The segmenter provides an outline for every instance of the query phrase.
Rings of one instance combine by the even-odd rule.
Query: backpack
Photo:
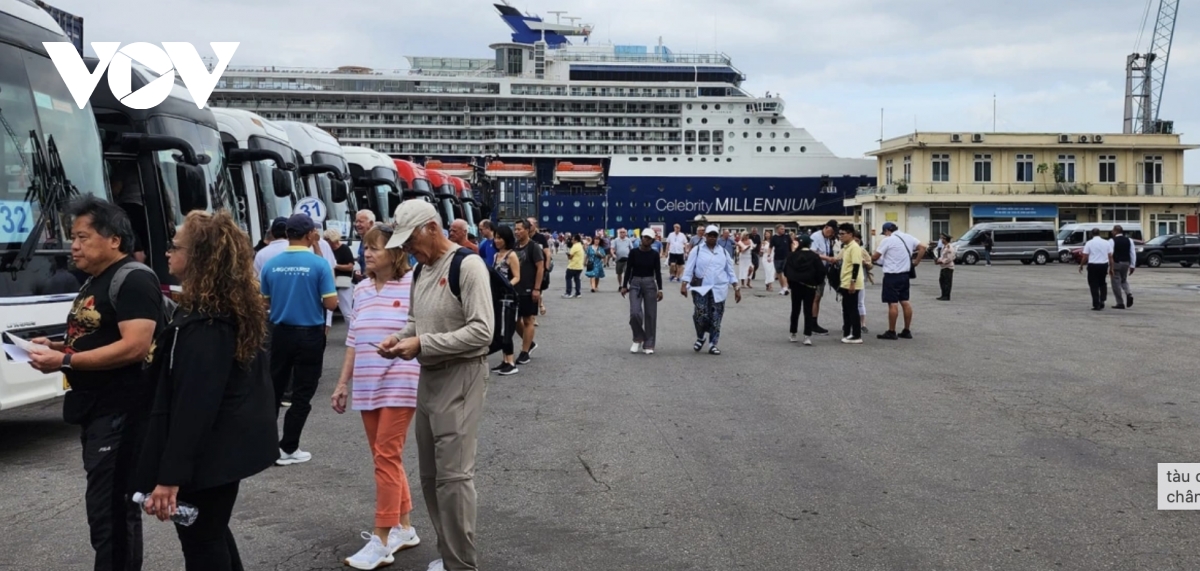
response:
[[[157,274],[149,267],[136,261],[131,261],[118,268],[110,283],[108,295],[110,302],[115,309],[117,303],[119,292],[123,283],[129,274],[135,271],[144,271],[150,273],[158,284]],[[178,304],[165,293],[162,297],[162,326],[171,322]],[[89,277],[83,287],[87,287],[93,279]]]
[[[485,263],[489,276],[495,324],[488,355],[501,350],[505,338],[517,327],[517,292],[509,281],[504,279],[491,265]],[[476,254],[471,249],[461,248],[454,253],[450,266],[448,280],[451,292],[460,303],[462,302],[460,281],[462,261],[467,257]],[[416,285],[424,265],[419,263],[414,266],[412,283]]]

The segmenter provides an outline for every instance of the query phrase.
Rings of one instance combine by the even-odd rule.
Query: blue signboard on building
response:
[[[1058,214],[1058,205],[1046,204],[998,204],[994,205],[982,204],[972,205],[972,218],[1056,218]]]

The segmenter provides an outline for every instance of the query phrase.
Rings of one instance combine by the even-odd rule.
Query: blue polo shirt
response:
[[[270,300],[269,318],[272,324],[299,327],[325,326],[325,310],[321,300],[337,295],[333,272],[328,262],[306,247],[290,247],[284,252],[277,255],[264,264],[260,278],[262,295]]]
[[[479,245],[479,250],[480,254],[484,259],[486,264],[490,266],[494,263],[495,256],[497,252],[492,239],[484,239]]]

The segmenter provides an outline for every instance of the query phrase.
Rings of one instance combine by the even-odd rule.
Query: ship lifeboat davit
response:
[[[603,182],[604,173],[601,165],[577,164],[565,161],[562,161],[557,164],[555,172],[555,178],[560,181],[565,182],[582,182],[586,184],[593,185],[599,184]]]
[[[531,164],[511,163],[506,163],[499,161],[494,161],[489,163],[485,171],[486,176],[493,178],[532,178],[536,177],[534,168]]]
[[[446,163],[439,160],[430,160],[425,163],[425,168],[439,171],[449,176],[455,176],[467,179],[473,178],[474,171],[471,165],[466,163]]]

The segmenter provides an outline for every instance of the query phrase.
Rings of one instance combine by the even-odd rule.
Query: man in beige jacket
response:
[[[482,415],[488,377],[486,357],[493,334],[494,321],[489,272],[479,255],[458,256],[459,247],[444,236],[435,207],[421,200],[411,200],[403,202],[395,211],[395,230],[386,248],[402,248],[420,262],[420,275],[413,278],[408,326],[381,342],[379,353],[386,358],[417,359],[421,366],[415,422],[422,490],[432,524],[438,536],[438,548],[442,558],[429,564],[428,571],[460,571],[477,569],[475,542],[476,494],[473,482],[478,428]],[[450,284],[452,266],[459,265],[457,288]]]

